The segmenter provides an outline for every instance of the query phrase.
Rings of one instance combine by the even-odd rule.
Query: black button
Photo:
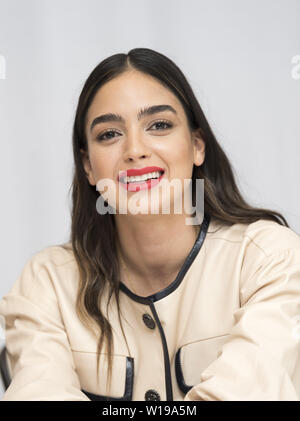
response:
[[[159,393],[152,389],[148,390],[145,394],[145,400],[148,401],[160,401],[160,397]]]
[[[155,329],[156,325],[155,322],[150,315],[146,313],[147,314],[143,314],[143,320],[146,326],[150,329]]]

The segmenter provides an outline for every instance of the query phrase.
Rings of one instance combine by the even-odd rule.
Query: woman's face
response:
[[[126,184],[121,185],[118,178],[120,172],[154,166],[164,169],[162,180],[170,182],[175,179],[182,181],[192,177],[193,165],[201,165],[204,160],[204,142],[196,131],[191,134],[184,110],[180,102],[172,92],[160,84],[156,79],[135,70],[130,70],[108,82],[99,89],[88,110],[86,121],[86,135],[88,143],[88,156],[82,152],[84,165],[90,184],[96,186],[99,181],[105,179],[112,180],[115,190],[113,199],[113,191],[107,192],[107,203],[120,210],[120,197],[126,193],[128,201],[131,195],[138,194],[142,201],[159,187],[160,183],[149,189],[140,190],[125,188]],[[159,105],[167,105],[164,110],[153,113],[146,113],[139,117],[140,110]],[[121,117],[118,121],[106,120],[99,121],[99,117],[107,114],[115,114]],[[161,195],[158,200],[160,209],[164,200]],[[147,202],[146,206],[150,213],[149,201]],[[171,201],[175,199],[171,191]],[[131,187],[138,185],[130,183]]]

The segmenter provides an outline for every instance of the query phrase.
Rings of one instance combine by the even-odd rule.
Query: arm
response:
[[[231,330],[229,338],[220,351],[217,359],[204,370],[201,375],[201,382],[190,390],[185,397],[185,401],[194,400],[228,400],[232,401],[243,400],[299,400],[292,378],[295,371],[296,363],[300,356],[299,331],[297,324],[300,313],[300,249],[287,249],[265,257],[258,266],[254,261],[252,266],[256,266],[251,275],[241,279],[240,295],[241,306],[234,314],[235,323]]]
[[[0,302],[0,314],[4,316],[6,323],[6,347],[12,373],[12,381],[5,393],[3,400],[89,400],[85,394],[80,390],[80,383],[75,370],[72,353],[57,302],[56,295],[51,283],[51,277],[49,271],[34,257],[26,265],[21,275],[9,293]]]

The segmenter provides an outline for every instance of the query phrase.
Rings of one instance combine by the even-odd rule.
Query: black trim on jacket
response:
[[[181,348],[177,351],[175,358],[175,370],[177,382],[179,389],[185,394],[186,394],[190,391],[189,390],[193,388],[193,386],[187,385],[185,382],[183,374],[182,369],[180,358]]]
[[[82,389],[81,391],[86,394],[87,397],[93,401],[132,401],[133,388],[134,376],[134,362],[133,358],[129,357],[126,357],[126,375],[125,386],[124,395],[121,397],[115,398],[117,397],[112,397],[94,394]]]
[[[164,358],[165,374],[166,399],[168,401],[173,401],[172,381],[171,376],[171,372],[169,355],[167,343],[165,335],[154,305],[152,302],[150,305],[150,307],[160,332],[162,342]]]

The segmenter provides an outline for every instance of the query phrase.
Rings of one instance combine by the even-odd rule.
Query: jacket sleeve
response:
[[[48,268],[40,262],[35,255],[25,266],[20,276],[10,291],[0,302],[0,314],[5,318],[6,346],[12,380],[4,395],[3,400],[69,401],[80,400],[89,401],[88,397],[80,390],[80,383],[75,368],[71,350],[54,289],[51,282],[51,275]]]
[[[253,261],[252,266],[251,276],[241,277],[240,292],[240,307],[234,314],[234,323],[227,340],[219,352],[216,359],[201,373],[201,381],[186,394],[184,400],[216,401],[263,400],[268,401],[299,400],[293,381],[293,377],[299,355],[300,346],[299,342],[300,336],[299,324],[300,320],[300,249],[286,249],[267,256],[259,263]]]

